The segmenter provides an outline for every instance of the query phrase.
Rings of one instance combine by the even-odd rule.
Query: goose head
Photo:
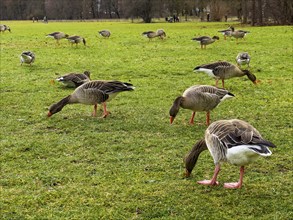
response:
[[[177,97],[173,103],[173,104],[169,111],[170,119],[170,124],[172,124],[175,118],[179,111],[183,98],[184,97],[181,96]]]
[[[245,75],[247,75],[247,76],[249,79],[250,80],[255,84],[256,84],[260,81],[257,80],[255,75],[253,74],[248,70],[242,70]]]
[[[217,40],[221,39],[217,36],[213,36],[212,39]]]

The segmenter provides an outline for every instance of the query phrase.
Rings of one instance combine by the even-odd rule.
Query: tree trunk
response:
[[[256,0],[252,0],[252,26],[255,26],[256,24]]]

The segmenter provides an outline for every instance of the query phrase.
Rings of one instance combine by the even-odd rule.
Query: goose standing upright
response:
[[[217,31],[223,34],[224,38],[224,40],[226,40],[228,36],[229,37],[231,38],[232,34],[232,31],[230,27],[229,29]]]
[[[208,149],[213,158],[215,166],[214,174],[211,180],[198,181],[199,184],[215,186],[219,184],[217,181],[217,177],[220,170],[220,165],[223,161],[240,167],[240,177],[238,182],[232,183],[225,183],[224,188],[241,188],[243,183],[244,167],[254,161],[260,156],[266,157],[272,154],[268,147],[276,147],[274,144],[264,139],[258,131],[250,124],[244,121],[236,119],[232,119],[230,120],[220,120],[212,123],[206,130],[204,139],[201,140],[196,143],[189,154],[185,157],[186,173],[186,177],[189,177],[196,163],[201,152]]]
[[[86,46],[86,43],[85,38],[81,37],[82,36],[78,36],[74,35],[76,36],[71,36],[66,39],[72,44],[70,45],[76,44],[76,47],[78,43],[83,42],[84,46]]]
[[[35,54],[33,52],[29,51],[25,51],[20,55],[20,59],[21,65],[24,63],[26,63],[32,65],[32,64],[35,60]]]
[[[110,101],[119,93],[125,91],[130,91],[134,90],[134,86],[129,83],[117,81],[104,81],[94,80],[96,81],[91,81],[84,84],[76,88],[74,92],[70,95],[69,95],[58,102],[50,106],[49,111],[47,115],[49,117],[58,112],[62,110],[65,105],[70,104],[79,103],[89,105],[94,105],[94,111],[92,115],[96,117],[97,109],[97,104],[103,104],[103,118],[107,117],[109,114],[106,107],[106,102]]]
[[[235,65],[225,61],[219,61],[213,63],[201,65],[194,68],[195,73],[196,72],[204,72],[210,76],[216,79],[216,87],[218,87],[218,82],[220,78],[222,81],[222,86],[224,89],[224,81],[225,79],[229,79],[235,77],[241,77],[246,75],[254,84],[257,84],[258,82],[255,75],[253,74],[248,70],[243,70],[238,67]]]
[[[200,43],[201,47],[201,49],[206,48],[206,44],[207,45],[214,43],[217,40],[219,40],[219,37],[217,36],[213,36],[212,38],[208,36],[202,36],[200,37],[192,38],[193,41],[198,41]]]
[[[244,38],[247,33],[251,33],[249,31],[239,30],[234,30],[236,29],[232,26],[230,27],[232,31],[231,34],[232,37],[236,38],[236,43],[238,43],[238,39],[241,38],[239,39],[244,39]]]
[[[98,31],[98,32],[101,36],[105,38],[109,38],[111,34],[112,33],[108,30],[101,30],[103,31]]]
[[[249,54],[246,52],[241,52],[243,53],[239,53],[236,57],[236,62],[239,67],[241,67],[241,65],[243,65],[247,64],[249,68],[250,66],[249,67],[250,62],[251,58]]]
[[[84,71],[84,73],[70,73],[63,76],[58,77],[57,80],[57,81],[61,82],[67,86],[70,87],[74,87],[76,88],[85,83],[90,81],[90,72],[88,71]]]
[[[226,90],[217,88],[212,86],[204,85],[196,85],[190,87],[184,91],[183,95],[176,98],[169,112],[170,116],[170,123],[172,124],[175,118],[179,111],[180,107],[185,109],[189,109],[193,111],[191,118],[189,122],[190,124],[194,124],[194,117],[196,112],[201,111],[206,111],[206,124],[209,125],[210,123],[210,111],[217,107],[220,102],[228,98],[234,97],[233,94]]]
[[[51,33],[47,35],[46,36],[46,37],[50,37],[55,39],[57,43],[58,44],[59,44],[59,40],[64,38],[68,38],[69,36],[69,35],[62,32],[55,32]]]

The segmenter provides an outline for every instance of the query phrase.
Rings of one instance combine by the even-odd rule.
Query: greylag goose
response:
[[[157,31],[157,35],[160,39],[164,39],[166,36],[166,34],[164,30],[162,29],[158,29]]]
[[[84,73],[70,73],[63,76],[58,77],[57,80],[57,81],[61,82],[67,86],[70,87],[74,87],[76,88],[85,83],[90,81],[90,72],[88,71],[84,71]]]
[[[224,38],[224,40],[226,40],[228,36],[229,37],[231,38],[232,34],[232,31],[230,27],[229,29],[217,31],[223,34]]]
[[[202,36],[200,37],[192,38],[193,41],[198,41],[200,43],[201,47],[201,49],[206,48],[206,44],[207,45],[214,43],[217,40],[219,40],[219,37],[217,36],[213,36],[212,38],[208,36]]]
[[[247,33],[251,33],[249,31],[239,30],[235,30],[235,28],[231,26],[232,27],[230,27],[232,31],[231,34],[232,37],[236,38],[236,43],[237,43],[239,38],[242,39],[244,38]]]
[[[103,118],[107,117],[109,114],[106,107],[106,102],[108,102],[112,99],[119,93],[125,91],[130,91],[134,90],[134,86],[129,83],[117,81],[104,81],[94,80],[96,81],[91,81],[84,84],[76,88],[74,92],[70,95],[69,95],[58,102],[50,106],[49,111],[47,115],[49,117],[58,112],[61,111],[64,106],[68,104],[72,104],[77,103],[89,105],[94,105],[94,111],[92,115],[96,117],[97,109],[97,104],[103,104]]]
[[[222,86],[224,89],[224,80],[227,79],[235,77],[241,77],[246,75],[254,84],[257,84],[258,82],[255,75],[253,74],[248,70],[243,70],[238,67],[235,65],[225,61],[220,61],[212,63],[201,65],[194,68],[194,71],[199,72],[204,72],[210,76],[216,79],[216,87],[218,87],[218,80],[221,79],[222,81]]]
[[[5,25],[0,25],[0,32],[5,32],[7,29],[10,33],[11,31],[10,27],[4,24]]]
[[[109,38],[111,34],[112,33],[108,30],[103,30],[98,32],[101,36],[105,38]]]
[[[53,38],[57,41],[57,44],[59,44],[59,40],[64,38],[68,38],[69,36],[69,35],[62,32],[55,32],[51,33],[45,36]]]
[[[143,32],[142,35],[146,37],[150,40],[156,37],[158,37],[158,36],[157,32],[151,31],[145,31],[147,32]]]
[[[25,51],[20,55],[20,59],[21,65],[24,63],[26,63],[32,65],[32,64],[35,60],[35,54],[33,52],[29,51]]]
[[[86,42],[84,38],[80,36],[78,36],[74,35],[76,36],[71,36],[66,39],[72,44],[70,45],[76,44],[76,47],[78,43],[83,42],[84,46],[86,46]]]
[[[233,165],[240,166],[240,177],[238,182],[234,183],[225,183],[224,188],[241,188],[243,182],[244,170],[244,166],[256,160],[260,156],[266,157],[272,154],[268,147],[277,147],[269,141],[264,139],[258,131],[250,124],[244,121],[236,119],[232,119],[230,120],[221,120],[214,122],[207,128],[204,139],[197,142],[193,147],[190,153],[185,157],[186,173],[186,177],[189,177],[194,167],[201,152],[208,149],[213,158],[215,165],[214,175],[211,180],[198,181],[199,184],[208,185],[218,185],[217,178],[220,168],[220,164],[223,162],[228,162]]]
[[[243,53],[239,53],[236,57],[236,62],[239,67],[241,67],[241,65],[245,65],[247,64],[249,68],[249,66],[251,58],[249,54],[246,52],[241,52]]]
[[[214,109],[220,102],[228,98],[234,97],[233,94],[226,90],[217,88],[212,86],[204,85],[196,85],[190,87],[184,91],[183,95],[176,98],[169,112],[170,116],[170,123],[172,124],[174,119],[179,111],[180,107],[185,109],[189,109],[193,111],[192,116],[189,122],[190,124],[194,124],[194,117],[196,112],[201,111],[206,111],[206,124],[209,125],[210,123],[210,111]]]

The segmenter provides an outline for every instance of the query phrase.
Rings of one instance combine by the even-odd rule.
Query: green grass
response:
[[[292,54],[292,27],[287,26],[269,27],[242,27],[235,23],[235,27],[251,31],[245,41],[221,40],[202,50],[191,38],[196,35],[218,35],[217,31],[227,27],[226,23],[157,23],[149,24],[116,22],[51,22],[47,25],[42,23],[6,21],[13,31],[1,34],[1,86],[1,143],[0,210],[2,219],[281,219],[292,219]],[[247,167],[243,187],[238,190],[227,190],[221,186],[213,188],[199,185],[195,181],[211,177],[214,169],[212,158],[208,152],[203,152],[191,178],[183,179],[184,166],[183,159],[198,139],[202,138],[206,127],[202,125],[189,126],[188,122],[191,112],[182,109],[170,127],[168,113],[174,99],[188,87],[197,84],[214,85],[215,81],[203,73],[193,73],[193,68],[198,65],[219,60],[234,62],[237,52],[246,51],[252,56],[251,69],[261,83],[256,87],[245,77],[226,80],[226,86],[236,97],[221,104],[211,114],[212,121],[223,119],[238,118],[249,122],[257,128],[265,138],[273,142],[277,147],[270,158],[261,158]],[[93,79],[114,79],[134,83],[136,91],[122,93],[109,103],[108,107],[112,114],[106,119],[91,117],[92,106],[70,105],[50,118],[46,117],[48,107],[71,93],[72,89],[65,89],[62,85],[49,83],[57,76],[73,71],[80,72],[89,70]],[[45,35],[54,31],[60,31],[85,37],[88,46],[71,47],[66,40],[61,40],[59,46]],[[239,176],[239,168],[225,163],[219,177],[220,182],[236,181]],[[150,42],[140,35],[143,31],[164,28],[169,38],[163,41],[156,39]],[[30,50],[36,53],[36,61],[32,66],[20,65],[19,56],[23,50]],[[96,34],[101,28],[113,31],[110,39],[102,39]],[[205,122],[205,113],[197,113],[195,122]]]

